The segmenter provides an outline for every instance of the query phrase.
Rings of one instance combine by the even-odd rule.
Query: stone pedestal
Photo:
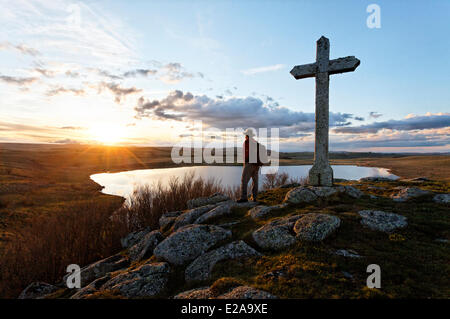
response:
[[[323,164],[321,164],[315,163],[309,172],[309,178],[308,185],[315,186],[332,186],[333,184],[333,171],[330,165],[328,164],[321,163]]]

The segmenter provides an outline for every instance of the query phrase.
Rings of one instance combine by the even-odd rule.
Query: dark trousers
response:
[[[258,180],[259,170],[260,166],[256,164],[246,163],[245,163],[243,167],[242,175],[241,180],[241,199],[247,199],[247,186],[250,179],[251,177],[252,181],[252,192],[253,200],[256,200],[258,192]]]

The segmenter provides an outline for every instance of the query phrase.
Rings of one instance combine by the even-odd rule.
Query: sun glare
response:
[[[89,133],[90,138],[100,143],[107,145],[112,145],[120,143],[124,139],[125,135],[125,130],[118,125],[99,125],[90,128]]]

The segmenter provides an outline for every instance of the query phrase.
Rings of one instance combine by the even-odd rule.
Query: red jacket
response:
[[[245,140],[243,145],[244,151],[244,155],[245,163],[249,163],[250,162],[249,149],[249,141],[247,140]],[[257,164],[261,166],[263,165],[263,164],[260,159],[260,153],[259,155],[260,148],[260,144],[257,142],[255,142],[257,147],[257,162],[251,164]]]

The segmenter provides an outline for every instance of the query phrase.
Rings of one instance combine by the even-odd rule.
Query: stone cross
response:
[[[360,61],[353,56],[329,60],[330,46],[328,39],[323,36],[317,41],[316,63],[295,66],[290,72],[296,80],[311,77],[315,77],[316,85],[315,108],[315,143],[314,164],[309,173],[309,184],[315,186],[333,186],[333,172],[328,160],[329,122],[329,75],[353,71],[359,66]]]

